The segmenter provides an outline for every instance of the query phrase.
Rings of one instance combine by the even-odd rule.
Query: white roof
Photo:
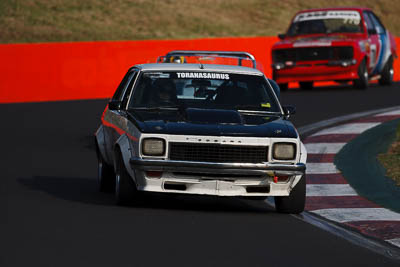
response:
[[[133,66],[145,71],[195,71],[200,72],[198,71],[211,72],[221,72],[252,75],[257,75],[261,76],[264,74],[260,70],[252,68],[240,66],[230,65],[205,64],[202,65],[198,64],[191,64],[185,63],[181,64],[177,63],[153,63],[149,64],[142,64]]]

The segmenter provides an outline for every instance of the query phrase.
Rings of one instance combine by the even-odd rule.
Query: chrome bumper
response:
[[[285,176],[300,175],[305,175],[306,165],[302,163],[292,164],[284,164],[262,163],[255,164],[251,163],[218,163],[202,162],[180,161],[169,160],[149,159],[144,159],[136,157],[132,157],[130,161],[131,166],[136,169],[145,171],[149,170],[153,171],[186,172],[198,173],[221,174],[253,175]]]

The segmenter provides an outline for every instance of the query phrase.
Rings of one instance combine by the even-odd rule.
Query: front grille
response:
[[[283,49],[273,50],[272,54],[274,63],[283,63],[289,61],[295,62],[300,61],[305,61],[328,60],[349,60],[353,59],[353,47],[305,47],[303,48],[299,48]]]
[[[232,145],[208,144],[186,143],[170,142],[169,145],[169,157],[171,160],[192,161],[212,162],[223,163],[259,163],[266,162],[268,158],[268,146],[246,146],[240,145],[236,146]]]

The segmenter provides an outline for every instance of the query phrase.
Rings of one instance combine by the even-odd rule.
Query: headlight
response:
[[[292,143],[275,143],[273,146],[273,158],[279,160],[291,160],[295,159],[296,153],[296,144]]]
[[[150,156],[161,156],[165,154],[165,142],[163,139],[155,138],[147,138],[142,140],[142,151],[143,155]]]
[[[367,47],[368,43],[365,41],[359,41],[359,44],[358,42],[360,49],[361,52],[365,52],[367,51]]]

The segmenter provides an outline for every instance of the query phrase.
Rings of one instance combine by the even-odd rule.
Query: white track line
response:
[[[306,174],[332,174],[339,173],[339,172],[334,164],[335,163],[307,163],[306,168]]]
[[[345,124],[338,126],[326,129],[318,132],[312,135],[312,136],[316,136],[330,134],[360,134],[365,131],[376,126],[380,124],[379,122],[375,123],[353,123]]]
[[[400,247],[400,238],[394,238],[396,239],[385,240],[388,242],[398,247]]]
[[[307,151],[310,154],[327,154],[327,153],[331,154],[335,154],[339,152],[346,143],[309,143],[305,144]]]
[[[314,213],[333,221],[339,222],[341,223],[353,221],[400,221],[400,214],[383,208],[334,208],[332,209],[324,209],[312,211]]]
[[[356,191],[348,184],[309,184],[307,185],[306,186],[306,195],[307,197],[316,196],[356,196],[358,195]]]
[[[375,115],[375,117],[384,116],[399,115],[400,115],[400,109],[398,110],[396,110],[388,112]]]

